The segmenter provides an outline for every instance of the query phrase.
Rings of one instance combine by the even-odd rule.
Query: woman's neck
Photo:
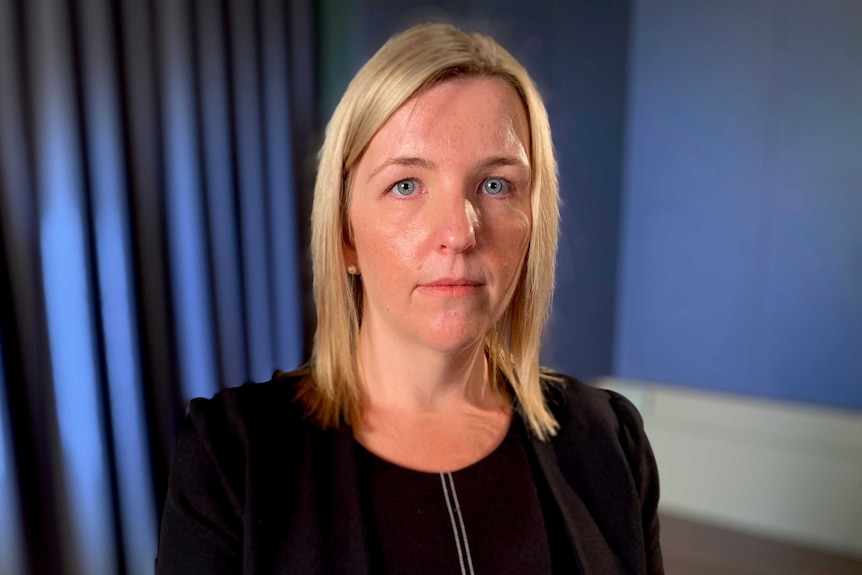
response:
[[[384,337],[361,333],[359,338],[358,357],[363,390],[363,404],[368,407],[424,412],[429,412],[461,406],[470,406],[481,409],[499,408],[500,401],[490,384],[486,358],[481,340],[469,348],[449,353],[432,350],[422,346],[390,342]]]
[[[396,344],[379,337],[371,338],[366,334],[359,341],[359,366],[363,384],[361,420],[354,429],[354,436],[369,451],[393,463],[412,469],[429,472],[453,471],[470,465],[487,456],[504,440],[511,418],[511,406],[490,386],[487,363],[481,342],[456,354],[437,353],[425,347]]]

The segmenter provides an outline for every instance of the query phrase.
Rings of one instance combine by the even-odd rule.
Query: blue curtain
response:
[[[305,243],[315,136],[314,14],[310,3],[269,0],[0,0],[0,573],[152,573],[159,515],[178,424],[188,399],[297,366],[306,355],[308,266],[298,247]]]

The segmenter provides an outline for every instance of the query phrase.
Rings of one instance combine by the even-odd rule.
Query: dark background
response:
[[[307,356],[312,323],[307,242],[312,180],[323,125],[354,71],[394,32],[427,19],[442,19],[495,36],[530,70],[547,101],[558,157],[564,214],[555,305],[544,348],[545,363],[586,380],[608,375],[862,410],[862,5],[853,0],[440,2],[221,0],[0,0],[0,573],[150,573],[173,442],[187,399],[296,366]]]

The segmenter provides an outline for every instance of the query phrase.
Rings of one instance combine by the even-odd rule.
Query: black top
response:
[[[489,455],[472,465],[450,473],[427,473],[408,469],[384,460],[368,451],[357,443],[359,480],[372,573],[388,574],[437,575],[443,573],[470,575],[476,573],[550,575],[552,571],[550,551],[540,501],[518,425],[511,425],[502,443]]]
[[[309,421],[295,395],[299,375],[277,373],[272,381],[224,390],[211,399],[192,400],[177,444],[161,526],[157,574],[191,575],[318,573],[365,575],[372,573],[352,430],[347,426],[325,430]],[[654,458],[636,410],[623,396],[566,378],[562,383],[546,382],[546,398],[561,429],[546,442],[525,431],[525,444],[540,498],[546,493],[543,515],[559,520],[560,529],[545,528],[549,537],[559,536],[575,567],[567,572],[589,575],[653,575],[662,573],[657,507],[658,481]],[[523,426],[523,419],[516,410],[512,422]]]

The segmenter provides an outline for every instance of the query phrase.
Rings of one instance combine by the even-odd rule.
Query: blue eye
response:
[[[501,178],[496,177],[486,178],[482,184],[482,190],[489,195],[498,195],[506,193],[509,189],[509,185],[507,181]]]
[[[409,196],[413,194],[416,190],[416,183],[413,179],[408,179],[397,182],[391,189],[391,191],[400,196]]]

